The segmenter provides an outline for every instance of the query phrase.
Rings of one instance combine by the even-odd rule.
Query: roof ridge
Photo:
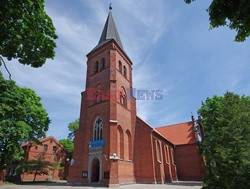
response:
[[[49,140],[49,139],[53,139],[57,144],[58,145],[64,148],[62,144],[53,136],[51,135],[52,136],[48,136],[38,139],[39,142],[43,142]],[[20,145],[23,147],[27,145],[31,145],[38,144],[34,141],[30,140],[31,141],[28,141]]]
[[[187,122],[182,122],[169,125],[162,126],[156,127],[156,129],[166,127],[171,127],[176,126],[181,124],[192,123],[192,121],[185,121]]]

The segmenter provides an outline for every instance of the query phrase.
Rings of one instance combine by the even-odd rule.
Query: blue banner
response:
[[[104,140],[102,139],[100,140],[90,141],[90,147],[97,147],[104,146]]]

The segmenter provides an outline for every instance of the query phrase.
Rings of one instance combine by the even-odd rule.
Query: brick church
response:
[[[137,116],[136,109],[136,100],[129,89],[133,89],[132,74],[132,62],[124,50],[112,15],[111,7],[99,41],[97,46],[87,54],[87,65],[86,90],[82,92],[80,115],[80,127],[76,132],[74,141],[75,147],[73,157],[69,168],[68,183],[95,183],[108,186],[114,186],[129,183],[162,183],[180,180],[201,180],[202,176],[202,158],[199,154],[196,145],[198,140],[194,125],[194,119],[188,122],[173,125],[154,128]]]

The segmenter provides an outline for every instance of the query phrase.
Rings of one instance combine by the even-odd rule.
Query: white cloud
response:
[[[191,111],[199,106],[201,100],[212,93],[223,93],[226,89],[238,91],[242,93],[250,93],[249,76],[249,43],[246,43],[244,52],[237,48],[242,49],[242,43],[237,46],[231,44],[232,38],[228,33],[217,31],[208,31],[208,21],[200,20],[200,15],[189,18],[194,6],[187,6],[182,2],[185,9],[179,6],[180,2],[171,2],[163,0],[152,1],[148,0],[127,0],[125,1],[113,1],[113,14],[125,51],[133,62],[133,87],[140,89],[163,89],[165,93],[163,101],[137,101],[137,109],[138,115],[153,125],[163,125],[181,121],[190,117]],[[86,79],[86,54],[96,46],[100,37],[108,12],[108,2],[96,0],[86,0],[72,1],[70,11],[67,5],[68,1],[46,1],[46,10],[52,19],[59,37],[57,43],[56,56],[54,60],[49,60],[43,67],[36,69],[22,65],[14,61],[7,63],[15,81],[20,85],[34,89],[44,102],[52,120],[51,128],[49,133],[55,134],[58,139],[67,135],[67,124],[79,117],[80,93],[84,90]],[[226,37],[231,38],[230,42],[226,41]],[[6,73],[1,66],[1,72]],[[60,7],[56,5],[60,2]],[[159,63],[159,58],[163,63]],[[206,92],[208,87],[210,91]]]
[[[152,49],[157,42],[160,41],[161,37],[165,34],[168,27],[175,22],[178,17],[177,13],[170,9],[169,5],[164,1],[159,1],[155,2],[149,1],[136,1],[129,0],[125,1],[121,1],[115,2],[114,7],[114,12],[119,14],[114,14],[115,20],[118,26],[118,28],[125,50],[132,60],[134,64],[133,69],[133,87],[139,89],[145,89],[152,90],[161,89],[165,91],[170,90],[171,86],[166,86],[165,82],[159,79],[160,71],[159,73],[159,68],[155,67],[154,61],[152,58]],[[151,100],[147,101],[141,101],[137,100],[137,114],[142,118],[148,121],[152,114],[155,104],[155,102]],[[119,4],[116,12],[116,4]],[[167,17],[167,11],[171,17]]]

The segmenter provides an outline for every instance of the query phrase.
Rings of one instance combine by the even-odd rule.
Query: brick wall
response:
[[[89,148],[88,144],[93,138],[93,129],[94,121],[98,115],[103,119],[103,138],[105,141],[105,145],[103,146],[102,161],[102,165],[101,169],[102,173],[101,183],[117,184],[134,182],[133,148],[134,140],[135,114],[135,104],[134,100],[128,100],[125,107],[122,103],[121,105],[119,96],[115,99],[112,98],[101,102],[91,101],[87,99],[87,93],[85,90],[82,94],[82,100],[80,116],[80,127],[76,133],[74,142],[75,146],[73,157],[75,164],[70,167],[68,182],[89,182],[87,178],[82,178],[82,172],[88,170],[88,166],[89,156],[88,158]],[[124,90],[123,91],[127,96],[126,89],[132,87],[131,68],[131,63],[115,43],[111,41],[100,48],[96,51],[88,54],[87,69],[86,90],[89,88],[95,88],[102,89],[105,94],[107,90],[118,91]],[[94,70],[95,63],[100,61],[104,58],[105,60],[105,68],[96,72]],[[122,64],[122,68],[126,65],[127,75],[127,79],[123,74],[123,70],[119,72],[119,60]],[[120,160],[114,162],[107,157],[115,153],[117,154]],[[104,178],[104,172],[109,172],[110,176],[109,180]]]
[[[65,179],[67,175],[68,164],[67,161],[67,153],[60,143],[53,137],[46,137],[48,138],[41,139],[42,145],[38,145],[34,143],[33,142],[31,146],[28,145],[24,147],[25,151],[25,159],[28,160],[36,159],[44,153],[44,157],[46,161],[48,161],[53,164],[57,161],[59,161],[63,167],[63,169],[61,170],[55,170],[54,172],[50,170],[48,175],[37,175],[36,180],[40,180],[41,181],[51,179],[57,180],[61,179]],[[26,173],[21,175],[21,180],[25,181],[29,181],[34,179],[34,174],[28,174]],[[48,145],[45,151],[44,145]]]
[[[134,152],[135,156],[135,172],[136,182],[141,183],[163,183],[169,181],[177,180],[176,169],[175,165],[174,160],[171,155],[171,151],[169,149],[175,147],[164,138],[160,135],[151,127],[141,119],[137,117],[136,123],[135,138],[135,148]]]
[[[177,166],[178,170],[177,168],[178,179],[181,180],[202,180],[203,171],[202,164],[202,157],[199,155],[198,150],[196,146],[196,144],[189,144],[185,145],[180,145],[176,146],[175,151],[175,157]]]
[[[134,98],[127,100],[126,105],[120,102],[119,94],[114,98],[100,102],[96,102],[96,100],[87,100],[87,91],[82,92],[82,99],[80,117],[80,127],[76,133],[74,142],[75,146],[73,157],[75,161],[74,165],[70,166],[68,182],[81,183],[86,183],[90,181],[86,178],[82,178],[83,171],[88,171],[89,151],[89,141],[93,140],[93,127],[95,119],[99,116],[103,119],[103,137],[105,144],[103,147],[101,173],[102,171],[102,178],[100,178],[100,183],[105,183],[110,186],[120,184],[136,182],[143,183],[162,183],[177,180],[177,171],[181,178],[185,178],[186,173],[184,169],[190,164],[182,155],[184,148],[176,146],[165,138],[163,135],[136,116],[136,102]],[[127,89],[132,87],[132,64],[130,60],[114,41],[112,40],[103,46],[87,55],[88,59],[87,64],[87,70],[86,89],[91,88],[102,89],[105,94],[109,89],[116,92],[121,91],[122,95],[129,96]],[[94,70],[95,64],[98,60],[99,66],[103,57],[105,60],[105,68],[96,72]],[[118,161],[113,161],[108,158],[115,153],[118,155]],[[104,178],[104,172],[109,172],[109,179]],[[196,177],[195,173],[190,173],[189,178]],[[124,76],[124,66],[126,67],[127,73],[127,77]],[[187,156],[193,156],[192,149],[189,154],[185,152]],[[119,63],[122,65],[122,70],[120,70]],[[177,169],[180,164],[180,170]]]

